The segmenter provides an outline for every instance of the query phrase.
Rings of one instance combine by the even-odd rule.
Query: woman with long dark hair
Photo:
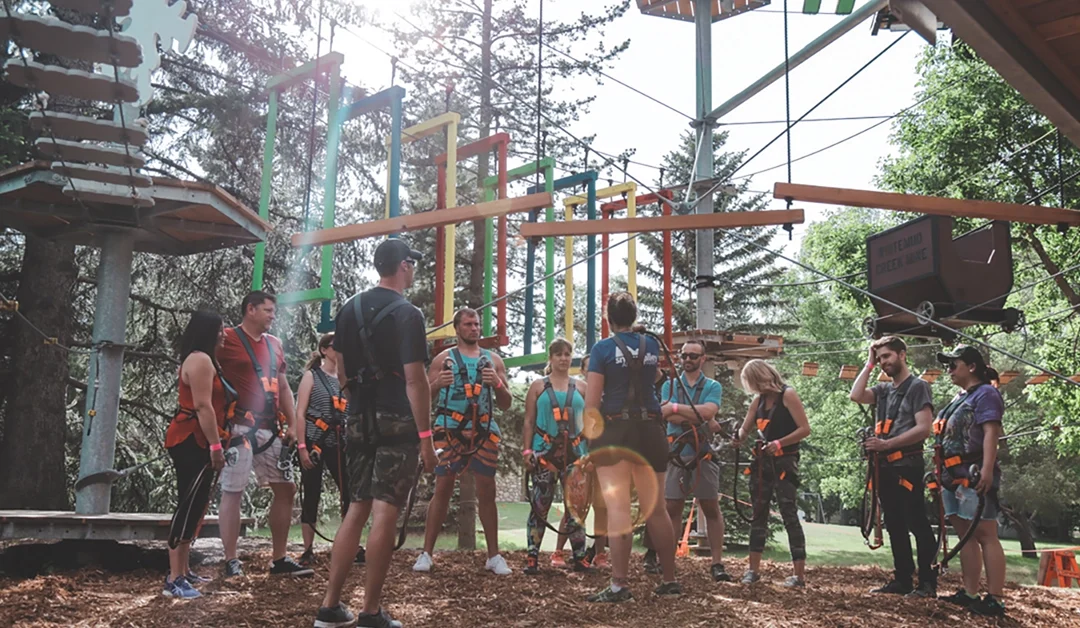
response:
[[[177,477],[178,507],[170,534],[170,572],[164,584],[163,596],[192,600],[201,596],[192,583],[204,581],[189,571],[189,555],[191,542],[197,535],[207,508],[216,473],[224,467],[225,461],[221,440],[225,425],[226,409],[230,395],[236,395],[221,376],[215,357],[224,340],[223,318],[216,313],[200,311],[193,314],[182,336],[180,351],[181,366],[178,375],[178,396],[179,408],[167,428],[165,445],[173,461]]]
[[[314,562],[313,544],[322,490],[324,468],[329,471],[342,497],[341,514],[343,518],[350,502],[344,446],[345,397],[341,394],[338,377],[339,355],[333,348],[334,332],[322,335],[317,348],[307,363],[298,389],[297,416],[305,416],[305,428],[298,436],[298,448],[301,467],[301,479],[303,494],[301,514],[302,533],[305,548],[299,562],[306,567]],[[365,553],[361,546],[355,561],[363,564]]]
[[[1000,617],[1005,615],[1003,596],[1006,567],[1005,556],[997,534],[998,494],[1001,482],[1001,471],[998,461],[998,443],[1003,431],[1004,402],[1000,393],[992,383],[998,379],[997,371],[987,365],[981,353],[973,346],[959,345],[951,353],[938,353],[938,359],[947,369],[952,382],[962,390],[939,413],[933,429],[944,469],[941,493],[945,512],[958,536],[963,539],[972,525],[977,526],[973,537],[960,551],[964,587],[944,600],[967,608],[975,614]],[[983,564],[986,570],[988,594],[981,599],[977,596]],[[974,521],[981,497],[984,505],[979,521]],[[970,466],[976,466],[980,470],[977,482],[971,475]]]
[[[610,296],[606,305],[612,335],[594,345],[590,356],[585,405],[585,434],[589,439],[590,461],[595,466],[607,512],[612,576],[609,587],[586,598],[592,602],[618,603],[633,599],[627,580],[631,547],[631,486],[636,487],[641,511],[662,565],[663,581],[654,591],[657,595],[680,595],[683,589],[675,579],[675,538],[671,520],[665,508],[663,490],[668,457],[668,444],[659,401],[654,389],[659,360],[659,344],[655,339],[632,330],[638,315],[636,303],[630,293],[618,292]]]
[[[753,509],[749,546],[749,568],[740,581],[744,584],[752,584],[760,580],[760,563],[766,540],[770,505],[774,491],[783,523],[787,532],[794,573],[784,581],[783,586],[790,588],[805,586],[805,570],[806,548],[805,536],[798,516],[797,491],[799,484],[798,468],[800,443],[810,434],[811,430],[802,402],[794,388],[786,384],[777,369],[763,360],[753,359],[743,367],[741,378],[744,390],[758,394],[752,402],[745,418],[734,439],[737,446],[744,438],[756,433],[764,440],[762,447],[750,466]]]

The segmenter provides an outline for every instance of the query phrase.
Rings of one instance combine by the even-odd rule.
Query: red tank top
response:
[[[197,442],[201,448],[208,448],[208,443],[194,411],[194,402],[191,387],[183,381],[182,376],[178,375],[178,395],[179,409],[167,428],[165,443],[165,448],[171,448],[185,441],[193,433]],[[214,373],[211,401],[219,431],[225,430],[225,411],[226,399],[225,388],[220,375]]]

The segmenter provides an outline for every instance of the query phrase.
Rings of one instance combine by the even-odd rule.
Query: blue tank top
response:
[[[452,386],[439,392],[437,399],[436,425],[447,428],[456,428],[460,423],[449,414],[453,412],[465,414],[470,401],[466,394],[465,386],[474,384],[480,381],[477,367],[481,360],[485,360],[487,365],[493,365],[490,352],[481,348],[481,356],[473,358],[452,350],[449,360],[453,362],[454,382]],[[489,428],[494,435],[502,437],[493,415],[494,407],[491,387],[482,385],[478,401],[481,415],[485,413],[491,415]],[[464,374],[461,367],[464,363]],[[461,364],[457,361],[460,356]]]
[[[537,399],[536,431],[533,436],[532,449],[539,454],[546,452],[549,447],[542,434],[546,434],[553,439],[558,435],[559,427],[555,419],[550,397],[545,386]],[[573,396],[571,404],[573,416],[570,423],[571,429],[569,436],[572,440],[579,435],[583,428],[584,399],[576,387],[575,380],[571,377],[570,384]],[[559,409],[565,408],[567,392],[553,390]],[[579,457],[589,453],[584,438],[577,448]]]

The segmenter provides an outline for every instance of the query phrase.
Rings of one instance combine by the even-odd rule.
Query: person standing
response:
[[[167,428],[165,446],[173,462],[177,481],[178,505],[170,533],[170,573],[166,578],[162,594],[167,597],[191,599],[202,596],[192,585],[204,580],[189,571],[190,542],[196,537],[209,503],[214,475],[226,465],[220,436],[224,432],[226,404],[236,394],[221,376],[215,357],[224,342],[223,320],[219,314],[199,311],[193,314],[181,338],[180,355],[181,365],[178,376],[178,410]]]
[[[997,534],[998,498],[1001,482],[1001,470],[998,461],[998,444],[1003,432],[1004,403],[1001,394],[990,382],[998,380],[998,373],[987,364],[980,351],[970,345],[959,345],[951,352],[938,354],[938,360],[947,368],[952,383],[962,389],[940,413],[933,429],[943,468],[942,497],[945,512],[958,536],[962,539],[972,525],[977,526],[973,538],[960,549],[964,588],[944,599],[980,615],[1002,617],[1006,611],[1003,595],[1006,572],[1005,555]],[[980,575],[985,564],[988,593],[982,599],[978,598]],[[984,507],[978,521],[974,521],[981,497]],[[971,476],[970,466],[979,468],[978,481]]]
[[[479,518],[484,531],[488,558],[484,568],[498,575],[509,575],[512,571],[499,553],[495,478],[501,434],[493,415],[495,406],[504,411],[510,408],[512,398],[507,386],[505,368],[502,358],[479,346],[481,327],[478,311],[464,307],[455,313],[453,320],[457,343],[455,347],[442,351],[430,365],[429,378],[432,400],[436,402],[434,430],[434,441],[442,453],[442,459],[435,469],[436,488],[427,513],[424,547],[412,569],[417,572],[430,572],[433,567],[433,550],[446,516],[456,480],[459,474],[469,471],[474,475]]]
[[[932,393],[929,383],[911,375],[907,362],[907,344],[897,336],[885,336],[870,344],[868,360],[852,386],[850,399],[859,404],[875,404],[875,435],[865,440],[864,447],[873,456],[872,463],[878,465],[877,476],[879,499],[890,541],[894,564],[894,576],[890,582],[872,592],[928,598],[936,597],[937,576],[932,566],[937,550],[936,541],[925,512],[923,445],[930,433],[933,417]],[[876,364],[891,380],[867,388],[868,380]],[[909,533],[915,537],[918,560],[919,587],[914,590],[912,581],[916,568],[912,555]]]
[[[315,628],[342,628],[356,626],[380,628],[401,628],[401,622],[395,621],[381,605],[382,590],[392,557],[399,513],[416,483],[420,459],[426,472],[431,472],[436,462],[430,427],[430,393],[424,365],[428,354],[423,314],[402,296],[413,284],[416,266],[423,256],[397,237],[383,241],[374,252],[374,265],[380,277],[378,286],[353,297],[337,313],[333,349],[343,357],[337,371],[339,385],[348,393],[347,418],[348,482],[351,503],[334,540],[326,593],[314,623]],[[357,617],[341,601],[341,594],[360,541],[361,531],[370,514],[373,519],[367,546],[363,609]]]
[[[324,469],[328,470],[339,491],[341,506],[340,516],[344,519],[349,503],[349,495],[344,437],[346,402],[338,381],[339,355],[332,347],[335,332],[329,332],[320,337],[317,349],[308,361],[297,392],[297,415],[305,418],[305,429],[298,431],[298,455],[301,467],[302,504],[301,513],[302,534],[305,549],[299,560],[300,564],[308,566],[314,562],[313,543],[323,485]],[[364,561],[364,548],[360,546],[355,561],[361,565]]]
[[[586,598],[589,602],[618,603],[633,599],[627,580],[631,550],[631,486],[636,487],[641,510],[646,514],[646,527],[658,553],[663,573],[663,582],[653,591],[658,595],[681,595],[682,588],[675,578],[675,535],[664,502],[662,489],[668,460],[668,447],[659,401],[653,389],[659,361],[659,345],[656,340],[632,331],[637,318],[637,305],[628,292],[616,292],[609,297],[606,307],[612,336],[597,343],[591,351],[585,405],[585,433],[590,439],[590,460],[595,466],[607,512],[612,575],[609,587]]]
[[[744,366],[741,376],[744,389],[757,395],[734,439],[736,447],[753,432],[759,434],[759,448],[750,468],[751,491],[753,508],[749,547],[749,568],[741,579],[742,584],[752,584],[760,580],[760,563],[766,540],[770,505],[774,491],[788,537],[794,573],[784,581],[783,585],[789,588],[805,586],[805,568],[806,550],[805,537],[798,515],[797,503],[799,444],[810,434],[811,430],[802,402],[795,390],[785,383],[781,375],[771,364],[759,359],[752,359]]]
[[[677,536],[680,529],[686,498],[692,495],[697,501],[706,521],[706,531],[711,553],[710,574],[715,582],[729,582],[733,579],[725,570],[722,561],[724,522],[719,505],[719,464],[712,456],[712,435],[720,431],[719,423],[714,419],[720,408],[722,396],[722,384],[703,375],[702,368],[706,359],[704,345],[697,341],[688,341],[682,346],[680,356],[683,371],[678,381],[665,380],[661,393],[662,404],[661,411],[667,421],[668,440],[673,443],[670,455],[679,457],[683,467],[669,461],[667,468],[665,492],[666,506]],[[656,568],[656,553],[651,548],[646,554],[645,560],[648,571],[650,562]],[[692,429],[698,430],[697,448],[694,439],[684,436]]]
[[[245,296],[241,306],[242,320],[240,325],[225,329],[223,345],[218,354],[223,376],[237,389],[238,401],[234,417],[230,422],[229,448],[236,451],[235,463],[226,466],[221,475],[222,496],[219,517],[219,525],[226,560],[225,577],[242,576],[244,572],[237,555],[237,544],[239,535],[241,499],[253,470],[259,486],[270,486],[273,496],[269,516],[273,547],[271,575],[312,576],[314,571],[297,563],[286,555],[288,536],[296,490],[290,459],[283,458],[283,449],[296,441],[296,422],[293,396],[287,377],[286,363],[281,341],[268,333],[276,317],[276,298],[266,292],[254,291]]]
[[[529,447],[523,451],[525,464],[532,478],[531,510],[527,523],[528,551],[524,573],[531,576],[539,573],[539,551],[547,528],[546,519],[559,484],[564,483],[568,469],[588,454],[588,448],[582,433],[582,419],[586,386],[583,382],[569,375],[573,354],[572,345],[565,338],[556,338],[548,348],[549,361],[544,377],[533,382],[526,395],[523,441]],[[572,566],[575,571],[584,571],[590,568],[585,562],[585,531],[566,508],[558,529],[563,534],[568,534],[573,553]]]

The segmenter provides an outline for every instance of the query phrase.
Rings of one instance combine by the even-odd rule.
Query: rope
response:
[[[538,161],[543,158],[543,147],[541,134],[542,112],[543,45],[544,25],[544,0],[539,0],[539,16],[537,38],[538,36],[537,61],[537,75],[536,110],[537,114],[536,125],[536,152]],[[541,169],[537,167],[535,175],[535,187],[541,188]]]

